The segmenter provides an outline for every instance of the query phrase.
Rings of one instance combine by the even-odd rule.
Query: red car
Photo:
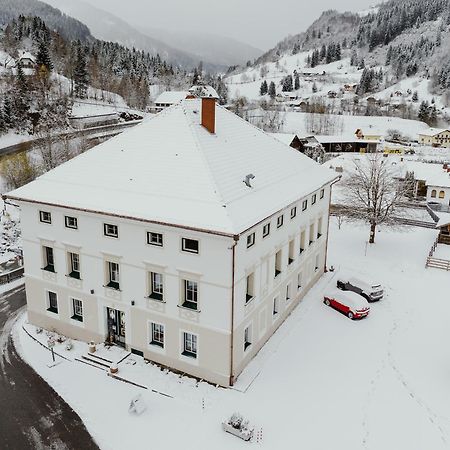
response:
[[[367,316],[370,312],[370,308],[367,301],[359,295],[353,292],[339,290],[336,289],[324,295],[324,303],[328,306],[330,306],[346,315],[351,319],[360,319]]]

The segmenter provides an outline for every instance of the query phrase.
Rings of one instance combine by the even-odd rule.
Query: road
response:
[[[91,138],[100,137],[113,136],[120,133],[126,129],[142,122],[139,120],[134,120],[136,121],[123,122],[116,124],[100,126],[71,131],[54,136],[55,141],[59,140],[63,138],[72,139],[79,137]],[[35,138],[0,149],[0,157],[31,150],[46,140],[42,138]]]
[[[24,289],[20,288],[0,296],[0,448],[4,450],[62,450],[66,449],[81,450],[98,449],[79,417],[70,407],[34,370],[21,359],[14,346],[10,333],[15,320],[20,313],[25,309],[26,298]]]

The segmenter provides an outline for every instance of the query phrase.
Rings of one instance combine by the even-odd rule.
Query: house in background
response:
[[[418,134],[419,138],[419,143],[424,145],[428,145],[434,147],[443,147],[450,148],[450,129],[444,129],[430,128],[427,130],[422,131]]]
[[[159,112],[168,107],[180,102],[181,100],[185,99],[189,92],[183,91],[165,91],[158,96],[155,101],[154,112]]]
[[[16,62],[16,68],[20,63],[23,69],[31,69],[35,68],[36,64],[36,61],[33,55],[29,52],[22,52],[19,58]]]
[[[217,105],[213,97],[186,99],[132,129],[88,151],[5,196],[20,205],[25,261],[25,274],[29,322],[81,341],[111,341],[156,363],[223,386],[231,386],[236,378],[325,271],[331,185],[337,179],[334,173]]]

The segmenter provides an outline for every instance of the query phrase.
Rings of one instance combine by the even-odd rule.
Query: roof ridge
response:
[[[225,211],[226,216],[232,228],[234,228],[234,224],[229,215],[226,206],[227,204],[224,199],[222,195],[218,185],[215,180],[212,174],[212,169],[209,162],[204,153],[197,134],[196,124],[188,119],[188,112],[184,106],[186,100],[181,102],[176,106],[181,106],[183,112],[186,119],[196,147],[204,164],[207,169],[208,177],[214,188],[214,194],[217,199]]]

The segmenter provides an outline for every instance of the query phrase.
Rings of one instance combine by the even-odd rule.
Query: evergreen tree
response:
[[[89,76],[87,70],[87,65],[86,56],[83,47],[79,41],[76,51],[75,66],[73,78],[75,85],[74,93],[76,97],[81,98],[87,98],[87,93],[89,81]]]
[[[38,52],[36,56],[36,63],[38,70],[42,69],[43,67],[45,68],[47,73],[51,72],[53,68],[53,64],[50,55],[48,42],[44,40],[40,40],[38,48]]]
[[[315,81],[314,80],[312,87],[312,91],[313,93],[317,93],[318,89]]]
[[[275,98],[276,94],[276,87],[274,82],[272,80],[269,85],[268,92],[269,96],[273,99]]]
[[[356,49],[353,49],[351,53],[351,55],[350,62],[351,66],[356,66],[358,63],[358,57]]]
[[[424,122],[427,123],[429,122],[429,117],[430,119],[429,112],[429,105],[427,101],[425,100],[423,101],[422,101],[419,108],[418,117],[419,120]]]
[[[293,89],[293,80],[292,75],[287,75],[282,81],[282,91],[285,92],[291,92]]]
[[[419,99],[417,90],[413,92],[412,99],[413,102],[417,102],[418,100]]]
[[[267,94],[268,92],[268,85],[266,80],[265,80],[261,83],[260,90],[260,94],[261,96]]]
[[[298,73],[296,71],[294,74],[294,89],[297,90],[300,88],[300,78]]]

